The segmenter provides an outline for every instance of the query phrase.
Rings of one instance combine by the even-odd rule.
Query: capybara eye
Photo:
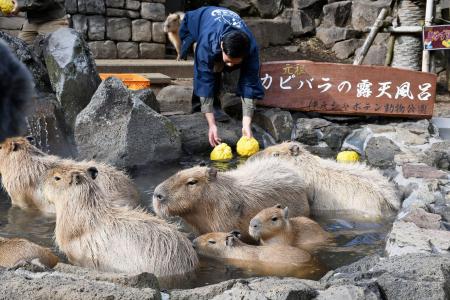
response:
[[[279,157],[280,154],[278,152],[274,152],[273,155],[273,157]]]
[[[216,241],[214,240],[208,240],[208,243],[211,244],[216,244]]]
[[[274,222],[278,220],[278,218],[276,217],[272,217],[272,221]]]
[[[193,185],[197,184],[198,181],[196,180],[190,180],[190,182],[189,180],[187,184],[189,185]]]
[[[61,178],[57,176],[54,177],[55,181],[59,181]]]

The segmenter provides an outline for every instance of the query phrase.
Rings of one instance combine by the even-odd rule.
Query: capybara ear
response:
[[[288,207],[285,207],[283,210],[284,218],[287,219],[288,219]]]
[[[204,167],[206,166],[206,163],[203,161],[202,160],[199,164],[199,166]]]
[[[91,167],[87,169],[87,171],[91,178],[95,180],[97,178],[98,174],[98,169],[95,167]]]
[[[241,238],[241,234],[239,230],[234,230],[230,232],[229,235],[232,235],[238,238]]]
[[[290,154],[293,156],[298,156],[300,153],[300,147],[298,145],[294,144],[295,145],[291,145],[289,148]]]
[[[34,139],[35,140],[33,136],[27,136],[26,138],[28,142],[32,143],[33,141],[34,143]]]
[[[206,173],[207,178],[210,180],[215,180],[217,176],[217,169],[212,167],[211,168],[207,168]]]
[[[226,240],[226,246],[232,247],[233,246],[234,246],[236,239],[237,238],[233,235],[227,235]]]
[[[279,204],[277,204],[273,207],[281,209],[282,207],[282,205],[278,203]]]

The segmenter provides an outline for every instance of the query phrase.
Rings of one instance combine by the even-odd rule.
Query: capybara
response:
[[[299,175],[306,182],[312,214],[317,215],[330,214],[337,211],[353,213],[355,218],[370,219],[391,215],[400,208],[400,201],[395,191],[394,185],[377,170],[373,169],[362,163],[344,164],[321,158],[310,153],[299,142],[285,142],[277,145],[271,146],[256,154],[250,161],[262,157],[275,157],[281,160],[293,162]]]
[[[55,239],[58,246],[66,255],[72,264],[102,271],[118,272],[135,274],[145,272],[153,273],[159,277],[166,277],[182,275],[194,270],[198,263],[198,257],[189,240],[173,226],[158,218],[150,215],[139,209],[134,209],[127,207],[114,207],[110,198],[96,183],[96,178],[101,173],[93,167],[88,168],[88,172],[80,172],[76,169],[60,168],[51,169],[43,184],[43,192],[45,197],[55,205],[56,213]]]
[[[331,235],[327,232],[316,222],[306,217],[297,217],[288,219],[288,207],[283,208],[279,203],[276,206],[264,209],[260,212],[250,221],[249,230],[250,235],[255,239],[260,241],[261,245],[286,245],[298,247],[309,250],[313,250],[319,246],[324,245],[332,241]]]
[[[219,173],[215,168],[205,167],[195,167],[180,171],[157,186],[153,196],[153,208],[158,215],[163,217],[172,216],[180,216],[200,234],[211,232],[225,232],[236,229],[241,231],[245,240],[252,240],[248,233],[248,225],[252,217],[265,208],[276,204],[278,199],[282,199],[282,204],[290,207],[294,216],[309,216],[309,207],[304,183],[290,163],[269,157],[258,159],[240,166],[234,170]]]
[[[181,47],[182,43],[180,38],[179,31],[180,26],[185,14],[182,12],[175,12],[177,13],[172,13],[168,15],[164,23],[163,31],[168,35],[169,42],[170,41],[176,50],[177,54],[177,60],[181,60]]]
[[[0,237],[0,266],[2,267],[11,268],[24,263],[31,263],[39,265],[43,265],[49,268],[53,268],[58,262],[58,257],[53,254],[49,249],[42,247],[25,239],[17,238],[13,238],[11,239]]]
[[[257,246],[247,244],[240,240],[240,235],[239,231],[233,231],[229,233],[221,232],[214,232],[205,234],[198,237],[193,241],[195,249],[199,255],[222,260],[228,263],[244,269],[250,269],[262,275],[293,276],[304,276],[306,272],[311,272],[311,269],[315,267],[312,257],[307,251],[296,247],[286,246]]]
[[[139,192],[129,177],[122,172],[106,164],[95,162],[77,162],[72,160],[64,159],[44,153],[30,143],[31,138],[15,137],[6,140],[0,144],[0,171],[3,186],[10,196],[13,205],[23,208],[36,208],[44,212],[54,213],[54,206],[45,199],[40,190],[40,185],[48,170],[54,167],[59,166],[77,167],[85,170],[94,165],[100,172],[96,182],[109,194],[118,196],[110,197],[115,201],[113,205],[135,207],[139,205]]]

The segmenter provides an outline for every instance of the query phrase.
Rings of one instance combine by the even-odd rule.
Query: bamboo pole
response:
[[[425,17],[425,26],[430,26],[431,24],[432,19],[433,15],[434,0],[427,0],[426,4]],[[430,52],[426,50],[423,50],[422,57],[422,72],[429,72],[430,70]]]
[[[390,66],[390,65],[392,61],[394,49],[395,40],[395,36],[394,35],[390,35],[387,46],[387,53],[384,66]]]
[[[376,36],[378,31],[383,24],[383,20],[384,20],[388,12],[387,8],[383,8],[380,12],[373,26],[362,47],[362,51],[357,55],[356,56],[354,60],[353,65],[360,65],[364,59],[364,58],[373,42]]]

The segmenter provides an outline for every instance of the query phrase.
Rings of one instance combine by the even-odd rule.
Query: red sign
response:
[[[425,50],[433,50],[446,49],[450,48],[450,25],[439,25],[437,26],[425,26],[423,29],[423,44]]]
[[[307,61],[281,61],[262,64],[260,75],[265,92],[265,98],[261,101],[257,101],[259,105],[303,111],[310,111],[333,114],[384,115],[410,117],[431,117],[435,101],[437,76],[433,74],[388,67],[376,66],[358,66],[346,64],[322,63]]]

